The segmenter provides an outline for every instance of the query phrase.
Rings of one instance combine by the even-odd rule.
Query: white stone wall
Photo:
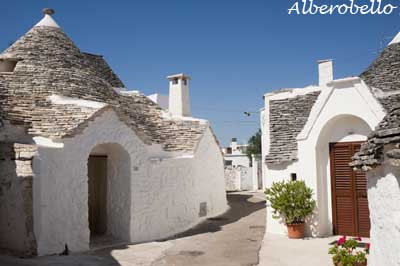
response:
[[[199,217],[200,203],[207,202],[207,217],[223,213],[227,208],[224,186],[224,173],[222,156],[209,128],[199,143],[195,156],[187,156],[164,152],[158,145],[148,146],[144,145],[134,132],[118,119],[113,111],[108,111],[90,123],[83,133],[71,139],[64,139],[60,144],[38,138],[35,140],[39,143],[38,155],[34,160],[34,168],[35,176],[33,184],[34,196],[34,229],[37,240],[39,255],[58,253],[64,249],[64,244],[68,244],[69,249],[73,251],[81,251],[89,249],[88,205],[87,160],[92,150],[102,144],[108,144],[117,149],[109,148],[107,154],[112,163],[109,167],[109,182],[114,183],[108,191],[113,211],[108,227],[115,236],[134,242],[148,241],[169,236],[187,229],[205,217]],[[129,156],[131,161],[125,161],[126,156],[121,156],[124,149]],[[130,202],[126,201],[129,196]]]
[[[241,189],[241,172],[237,168],[231,167],[230,166],[225,169],[225,185],[226,191],[230,192],[233,191],[240,191]]]
[[[230,192],[235,191],[254,191],[258,190],[258,169],[253,167],[244,167],[242,166],[234,167],[229,166],[225,168],[225,185],[226,191]]]
[[[367,173],[368,181],[368,194],[371,224],[370,238],[371,244],[370,254],[368,260],[368,265],[373,266],[400,266],[400,260],[400,187],[400,168],[391,166],[386,163],[384,165]]]
[[[250,161],[247,155],[243,154],[233,155],[225,154],[224,157],[225,161],[232,161],[232,166],[236,167],[239,166],[250,167]]]
[[[31,161],[35,151],[35,147],[31,145],[8,143],[1,143],[0,146],[0,248],[13,251],[20,255],[35,255],[36,247],[35,239],[33,234],[32,211],[32,172]]]

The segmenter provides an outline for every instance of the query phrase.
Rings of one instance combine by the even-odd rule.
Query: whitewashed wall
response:
[[[232,166],[239,166],[250,167],[250,161],[247,155],[243,154],[225,154],[224,157],[225,161],[232,161]]]
[[[261,170],[258,166],[260,161],[254,160],[256,167],[249,167],[239,166],[235,167],[229,166],[225,168],[225,185],[226,191],[230,192],[237,191],[258,191],[259,175],[261,175]]]
[[[38,155],[34,160],[34,168],[35,176],[33,184],[34,196],[34,229],[37,240],[39,255],[62,252],[66,243],[71,251],[81,251],[89,249],[88,204],[87,161],[92,150],[102,144],[109,145],[108,154],[112,169],[120,169],[114,173],[109,173],[109,181],[115,183],[114,189],[109,190],[109,195],[112,199],[113,217],[107,227],[118,237],[135,242],[147,241],[170,236],[188,228],[200,221],[203,217],[199,217],[200,202],[207,202],[207,216],[213,216],[224,212],[227,208],[224,186],[223,159],[218,146],[209,128],[199,143],[195,156],[184,156],[165,152],[157,145],[145,146],[132,130],[119,120],[113,111],[108,111],[90,123],[83,133],[71,139],[64,139],[62,143],[53,143],[47,139],[37,138]],[[130,156],[130,162],[119,156],[122,148]],[[122,176],[131,178],[118,179]],[[128,196],[130,201],[125,201]]]
[[[236,168],[229,166],[225,168],[225,185],[226,191],[230,192],[235,191],[240,191],[241,189],[241,171]]]
[[[400,265],[400,251],[399,253],[400,242],[400,167],[395,167],[384,163],[383,165],[367,173],[368,181],[368,193],[371,224],[370,238],[371,246],[370,255],[368,259],[368,265],[373,266],[396,266]]]

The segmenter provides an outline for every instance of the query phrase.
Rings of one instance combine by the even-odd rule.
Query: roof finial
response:
[[[400,43],[400,31],[389,44],[388,46],[392,44],[399,43]]]
[[[40,21],[34,26],[43,26],[59,28],[59,25],[56,23],[51,15],[52,15],[56,12],[53,9],[49,8],[44,8],[43,10],[44,16],[41,21]]]
[[[55,10],[50,8],[45,8],[42,10],[43,14],[47,15],[51,15],[50,16],[54,14],[55,12]]]

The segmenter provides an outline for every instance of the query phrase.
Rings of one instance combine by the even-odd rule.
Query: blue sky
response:
[[[228,144],[231,137],[237,137],[239,142],[245,142],[259,128],[259,116],[257,112],[263,105],[262,95],[266,92],[284,87],[300,87],[317,83],[317,59],[334,58],[335,78],[357,75],[368,66],[381,50],[400,29],[399,10],[391,15],[355,15],[317,16],[287,15],[287,10],[295,0],[202,0],[134,1],[104,0],[68,1],[26,0],[22,1],[8,1],[2,4],[2,15],[0,19],[0,49],[6,48],[11,41],[15,41],[42,18],[41,8],[50,7],[56,9],[55,20],[83,51],[104,55],[107,60],[129,89],[137,89],[146,94],[158,92],[168,94],[167,75],[183,72],[192,76],[191,89],[192,112],[194,116],[209,119],[222,145]],[[318,3],[337,4],[348,0],[314,0]],[[400,0],[383,0],[384,3],[400,4]],[[256,112],[249,117],[243,115],[244,110]],[[358,0],[360,4],[366,0]]]

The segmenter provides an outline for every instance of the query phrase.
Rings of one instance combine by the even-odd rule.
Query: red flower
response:
[[[342,236],[338,241],[337,239],[337,245],[339,246],[343,245],[346,241],[346,236]]]
[[[356,239],[358,241],[362,241],[362,239],[359,235]]]
[[[368,250],[370,249],[370,243],[366,243],[365,245],[365,249]]]

